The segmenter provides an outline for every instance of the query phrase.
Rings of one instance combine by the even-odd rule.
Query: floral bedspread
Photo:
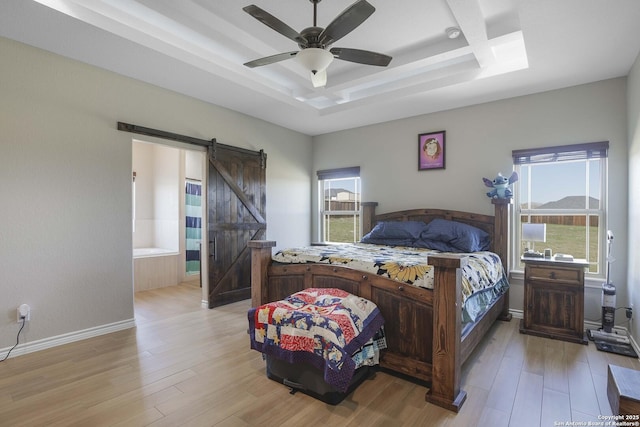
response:
[[[348,244],[313,246],[280,250],[273,255],[273,260],[282,263],[314,263],[337,264],[389,278],[409,285],[433,289],[434,274],[433,267],[427,264],[428,255],[440,252],[430,249],[379,245],[360,243]],[[476,318],[493,299],[503,293],[508,286],[501,261],[498,255],[492,252],[485,251],[463,254],[469,257],[467,264],[462,270],[463,322],[475,321]]]
[[[309,288],[291,295],[283,300],[266,304],[249,310],[248,314],[251,348],[292,363],[309,363],[323,371],[325,381],[340,391],[347,391],[357,364],[350,356],[372,339],[384,322],[379,310],[373,302],[338,289],[328,288]]]

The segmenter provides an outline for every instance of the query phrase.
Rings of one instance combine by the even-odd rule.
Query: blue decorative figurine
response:
[[[488,197],[493,198],[511,198],[513,194],[509,186],[518,180],[518,174],[514,171],[509,178],[505,177],[500,173],[492,180],[483,177],[483,181],[486,186],[492,188],[492,190],[486,193]]]

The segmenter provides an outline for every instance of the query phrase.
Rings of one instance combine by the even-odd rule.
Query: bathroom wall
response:
[[[202,165],[203,159],[202,160],[203,153],[195,151],[185,150],[185,177],[191,179],[203,181],[203,169]]]
[[[154,247],[179,251],[180,199],[180,150],[169,146],[139,142],[132,142],[132,160],[133,170],[136,174],[135,193],[135,228],[133,234],[133,248]]]

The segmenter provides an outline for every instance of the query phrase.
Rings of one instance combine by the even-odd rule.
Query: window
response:
[[[360,209],[361,200],[360,171],[359,167],[346,168],[318,171],[319,217],[319,224],[320,242],[358,242],[361,238]]]
[[[555,254],[569,254],[576,258],[586,259],[589,264],[588,274],[603,275],[606,258],[606,177],[608,142],[593,143],[525,150],[514,150],[512,154],[516,171],[520,178],[514,185],[514,238],[513,265],[523,268],[520,258],[526,247],[542,253],[547,247]],[[522,223],[546,224],[546,241],[537,243],[524,241],[522,234]]]

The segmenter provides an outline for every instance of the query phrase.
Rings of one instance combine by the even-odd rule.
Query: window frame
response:
[[[317,216],[318,241],[322,243],[332,243],[333,241],[325,239],[327,235],[326,222],[326,217],[334,215],[353,215],[355,221],[357,221],[357,228],[354,223],[354,242],[360,241],[362,234],[362,219],[361,210],[362,202],[360,172],[360,166],[323,170],[317,171],[318,183],[318,218]],[[325,192],[327,183],[344,179],[356,179],[354,193],[358,195],[355,204],[355,210],[325,210]]]
[[[589,187],[588,180],[586,185],[585,208],[575,209],[549,209],[521,208],[524,202],[521,197],[519,185],[514,185],[514,208],[512,212],[512,241],[511,263],[513,271],[523,271],[523,265],[521,259],[523,244],[521,237],[522,221],[522,216],[542,216],[585,215],[588,220],[592,216],[598,216],[598,249],[597,260],[589,260],[590,265],[596,265],[596,271],[591,273],[589,268],[585,274],[594,278],[604,278],[606,273],[607,244],[606,236],[608,227],[607,223],[608,205],[608,141],[599,142],[547,147],[533,149],[515,150],[512,153],[515,171],[521,176],[523,166],[533,166],[543,164],[551,164],[561,162],[585,162],[585,179],[590,175],[591,161],[598,161],[600,170],[599,184],[600,188],[599,207],[594,209],[589,206]],[[527,180],[529,187],[528,195],[531,195],[531,177]],[[586,233],[586,250],[589,246],[589,233]]]

